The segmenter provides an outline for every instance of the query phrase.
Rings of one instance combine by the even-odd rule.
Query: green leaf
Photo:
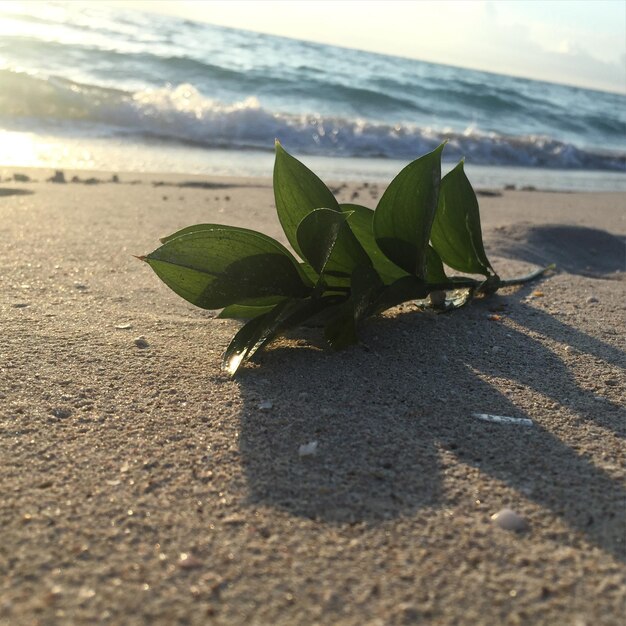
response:
[[[315,209],[323,208],[332,209],[339,211],[339,207],[335,198],[328,188],[315,174],[299,161],[286,152],[277,140],[273,180],[275,200],[278,216],[286,237],[293,248],[300,256],[304,256],[300,248],[297,236],[297,227],[305,217]]]
[[[445,283],[449,280],[445,273],[441,259],[435,250],[430,245],[427,247],[426,264],[426,278],[428,283]]]
[[[432,244],[445,264],[459,271],[488,276],[494,272],[484,252],[478,203],[473,189],[465,174],[462,161],[456,167],[442,178],[437,210],[431,232]]]
[[[327,323],[324,330],[324,336],[330,346],[335,350],[340,350],[358,343],[358,338],[356,328],[357,325],[354,316],[353,308],[350,303],[345,303],[339,306],[332,317]]]
[[[274,297],[270,298],[263,298],[248,301],[244,304],[233,304],[225,307],[217,317],[223,319],[230,319],[249,320],[271,311],[274,307],[285,299],[284,297]]]
[[[386,284],[393,282],[399,278],[406,275],[406,272],[393,263],[387,258],[379,247],[374,237],[373,228],[374,211],[366,207],[360,205],[349,203],[343,203],[339,205],[342,211],[350,213],[348,220],[350,228],[361,245],[370,258],[374,267],[382,280]]]
[[[251,320],[242,326],[233,338],[223,356],[222,369],[233,376],[241,364],[250,357],[265,343],[273,336],[274,328],[286,307],[291,306],[292,300],[285,300],[266,313]]]
[[[315,284],[319,281],[319,276],[317,272],[313,268],[310,264],[304,262],[299,264],[301,270],[309,280],[311,284]]]
[[[372,314],[380,313],[388,309],[408,301],[422,299],[426,298],[431,290],[427,284],[422,280],[414,276],[406,275],[386,287],[372,304]]]
[[[349,276],[354,268],[360,265],[371,265],[370,259],[350,229],[346,221],[350,214],[325,208],[321,208],[313,211],[303,218],[297,229],[297,238],[303,255],[319,275],[325,274]]]
[[[325,308],[333,306],[337,303],[337,298],[307,298],[300,300],[288,299],[276,305],[272,310],[249,321],[238,331],[228,347],[223,357],[222,368],[233,376],[241,364],[250,358],[260,349],[281,333],[290,328],[301,324],[307,319],[316,315]]]
[[[334,314],[327,323],[325,329],[325,338],[333,349],[339,350],[358,342],[357,327],[360,320],[370,314],[371,308],[383,286],[381,279],[373,268],[360,266],[355,268],[351,278],[351,292],[350,297],[336,308]]]
[[[386,190],[380,200],[374,214],[373,230],[377,244],[388,258],[405,271],[420,278],[425,278],[427,246],[430,239],[430,231],[437,207],[441,172],[441,159],[443,144],[434,151],[412,162],[397,175]]]
[[[276,296],[295,297],[305,297],[310,294],[312,287],[293,256],[278,242],[260,233],[246,229],[214,225],[204,225],[203,229],[186,233],[170,239],[144,259],[167,285],[186,300],[202,308],[215,309],[234,304],[245,304],[246,300]]]
[[[199,224],[195,225],[192,225],[179,230],[168,236],[160,238],[160,242],[164,244],[173,239],[180,236],[194,232],[198,232],[202,231],[211,230],[222,227],[222,226],[214,224]]]
[[[318,291],[320,286],[324,286],[324,292],[345,293],[349,287],[349,278],[345,277],[325,275],[322,282],[320,279],[320,275],[307,263],[300,263],[300,267],[311,283],[318,286]]]

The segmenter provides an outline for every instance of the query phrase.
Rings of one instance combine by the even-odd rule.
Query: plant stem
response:
[[[497,288],[520,285],[531,281],[541,276],[546,273],[546,272],[555,268],[554,264],[548,266],[534,271],[526,275],[520,277],[504,280],[500,280]]]

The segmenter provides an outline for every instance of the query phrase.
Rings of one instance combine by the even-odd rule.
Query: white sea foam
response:
[[[11,15],[11,32],[0,32],[0,47],[5,65],[0,71],[0,130],[27,129],[41,133],[136,139],[149,138],[210,148],[271,150],[276,136],[290,149],[304,155],[411,159],[448,140],[444,159],[466,158],[473,165],[504,165],[547,168],[626,171],[624,98],[620,95],[595,92],[401,59],[250,33],[168,18],[112,14],[105,7],[64,14],[61,32],[55,15]]]

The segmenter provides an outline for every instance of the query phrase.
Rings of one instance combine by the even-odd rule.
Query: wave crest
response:
[[[95,125],[99,131],[112,136],[150,137],[214,148],[248,149],[271,149],[277,136],[290,150],[304,154],[359,157],[383,157],[409,159],[432,149],[448,139],[447,158],[456,159],[466,156],[472,164],[521,166],[566,169],[587,169],[626,171],[626,154],[584,149],[543,135],[513,136],[484,132],[472,126],[463,131],[441,130],[409,124],[389,124],[338,116],[324,116],[311,113],[297,114],[268,110],[253,96],[230,104],[205,97],[190,83],[131,92],[83,84],[56,77],[45,77],[0,69],[0,117],[5,125],[30,123],[68,132],[75,125]]]

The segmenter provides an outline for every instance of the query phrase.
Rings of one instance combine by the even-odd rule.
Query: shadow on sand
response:
[[[6,188],[0,188],[0,197],[3,197],[17,195],[32,195],[34,192],[31,190],[24,189]]]
[[[529,224],[515,224],[497,229],[490,239],[490,251],[503,257],[525,261],[543,266],[553,263],[561,270],[570,273],[596,278],[612,278],[614,273],[626,271],[626,242],[624,237],[617,236],[601,230],[572,225],[549,225],[533,226]]]
[[[549,338],[571,346],[612,368],[624,366],[625,353],[522,302],[526,289],[513,295],[496,296],[449,315],[434,317],[414,312],[390,318],[377,318],[364,326],[364,345],[334,355],[315,346],[316,335],[309,330],[309,341],[268,350],[261,368],[244,368],[238,377],[245,406],[241,416],[241,453],[248,480],[250,501],[280,508],[292,514],[330,522],[375,522],[407,514],[426,506],[443,505],[456,496],[442,492],[442,448],[452,452],[459,460],[506,484],[552,512],[603,549],[625,560],[623,533],[626,523],[624,486],[557,435],[590,423],[603,429],[615,451],[626,432],[621,408],[581,387],[564,361],[543,343]],[[475,412],[530,418],[536,422],[532,428],[481,423],[470,415]],[[259,402],[272,397],[275,389],[288,389],[290,393],[268,412],[258,410]],[[502,324],[486,320],[489,308],[506,305],[507,317],[515,324]],[[312,459],[299,459],[298,445],[314,440],[319,442],[318,454]],[[514,399],[524,394],[526,407],[530,396],[537,404],[536,414],[525,413]],[[508,395],[487,381],[491,376],[507,382]],[[497,359],[492,346],[499,347]]]

